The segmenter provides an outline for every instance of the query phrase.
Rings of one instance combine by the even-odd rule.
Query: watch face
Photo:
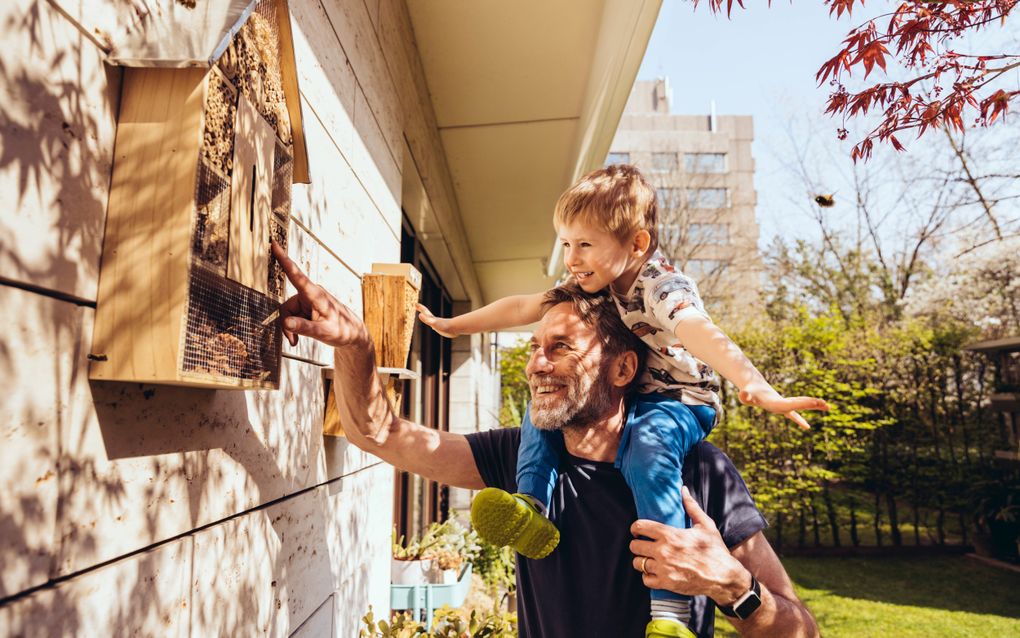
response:
[[[752,613],[758,609],[761,604],[761,600],[757,592],[752,591],[748,597],[738,606],[734,608],[735,615],[742,620],[748,618]]]

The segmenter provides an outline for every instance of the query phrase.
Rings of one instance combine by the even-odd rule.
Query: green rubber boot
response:
[[[476,495],[471,505],[471,518],[472,526],[483,539],[496,546],[510,546],[525,557],[536,559],[544,558],[555,549],[559,541],[559,533],[555,525],[544,516],[526,495],[512,494],[497,488],[485,488]]]
[[[646,627],[645,638],[696,638],[695,634],[685,625],[679,621],[659,618],[651,620]]]

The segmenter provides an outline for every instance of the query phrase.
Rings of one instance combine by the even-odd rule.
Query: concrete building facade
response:
[[[0,8],[5,54],[0,70],[0,314],[6,329],[0,339],[0,597],[0,635],[357,636],[360,619],[371,605],[379,618],[388,608],[392,525],[412,531],[444,514],[452,499],[442,487],[404,475],[338,437],[323,436],[325,384],[333,353],[311,342],[285,347],[279,390],[221,390],[89,380],[88,371],[124,70],[108,61],[129,41],[160,43],[193,35],[174,21],[190,11],[235,15],[251,9],[248,0],[109,2],[98,0],[12,0]],[[359,314],[362,310],[361,278],[377,262],[411,262],[423,273],[422,298],[439,314],[462,312],[508,294],[544,289],[554,281],[546,272],[554,238],[550,210],[558,192],[604,159],[659,10],[659,0],[585,0],[509,3],[444,0],[289,0],[289,12],[308,159],[308,183],[293,184],[288,252],[306,272]],[[434,428],[473,432],[496,423],[498,379],[489,335],[446,340],[418,326],[407,366],[420,374],[405,390],[403,409],[407,417]]]
[[[754,161],[751,152],[754,125],[751,116],[677,115],[671,113],[671,89],[667,78],[635,82],[605,163],[632,163],[642,170],[657,189],[660,222],[659,235],[661,248],[685,272],[696,279],[709,306],[716,310],[726,312],[751,300],[756,303],[760,284],[759,229],[755,214]]]

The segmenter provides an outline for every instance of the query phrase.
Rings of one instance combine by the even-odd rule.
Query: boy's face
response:
[[[559,239],[563,248],[564,265],[584,291],[591,293],[604,289],[622,276],[631,264],[631,252],[628,245],[619,241],[614,235],[577,219],[558,228]]]

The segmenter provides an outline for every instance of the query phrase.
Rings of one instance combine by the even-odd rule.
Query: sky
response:
[[[890,11],[890,3],[869,2],[864,9],[857,7],[852,17],[833,18],[820,0],[773,0],[771,8],[765,0],[745,0],[746,10],[734,5],[731,18],[711,13],[705,0],[695,10],[689,0],[665,0],[637,78],[643,80],[668,76],[672,90],[672,112],[679,114],[707,114],[713,101],[718,115],[750,115],[754,117],[755,139],[752,151],[756,164],[757,213],[761,231],[760,246],[766,247],[777,234],[787,239],[810,238],[817,228],[809,216],[813,205],[802,181],[791,173],[792,145],[810,143],[814,156],[827,159],[812,166],[820,183],[837,186],[848,181],[850,169],[849,150],[858,139],[851,124],[849,140],[840,143],[835,134],[842,121],[824,115],[824,105],[832,87],[816,85],[815,76],[821,64],[835,55],[848,32],[871,17]],[[1008,23],[1009,34],[981,32],[979,49],[995,48],[994,41],[1007,38],[1011,43],[999,50],[1014,49],[1019,41],[1015,24]],[[900,136],[915,162],[924,154],[925,144],[910,144],[909,136]],[[876,161],[888,160],[895,154],[883,144],[876,146]],[[885,80],[877,70],[869,79]]]
[[[795,5],[779,0],[769,8],[765,1],[746,0],[747,10],[735,6],[731,18],[713,14],[704,1],[695,11],[688,1],[665,0],[638,75],[638,80],[668,76],[672,90],[672,112],[679,114],[706,114],[713,100],[718,115],[750,115],[754,117],[755,139],[752,151],[756,161],[756,186],[763,247],[776,233],[789,237],[806,227],[804,213],[790,205],[790,198],[804,196],[802,187],[790,178],[784,167],[783,149],[787,148],[791,119],[808,119],[818,129],[817,142],[845,154],[834,133],[839,123],[822,114],[830,86],[818,87],[814,78],[819,67],[837,52],[839,44],[862,18],[835,20],[821,2],[800,1]]]

